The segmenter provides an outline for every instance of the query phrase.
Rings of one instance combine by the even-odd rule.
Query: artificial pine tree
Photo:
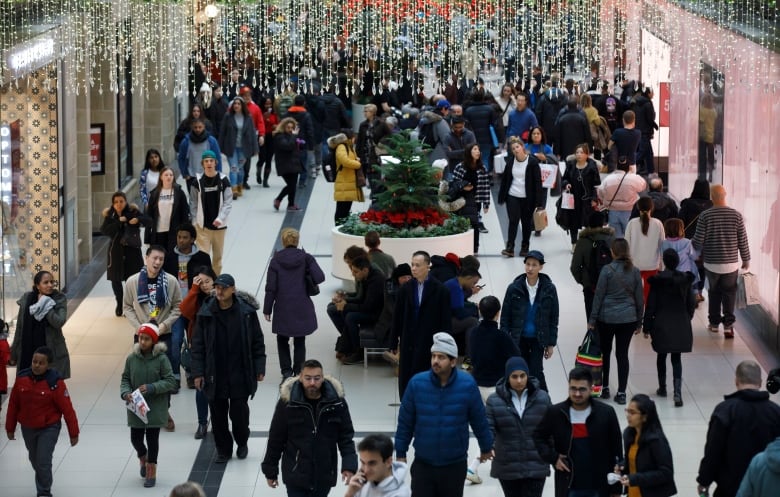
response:
[[[437,209],[438,180],[436,178],[436,171],[426,160],[425,153],[420,152],[429,148],[420,141],[411,138],[409,130],[387,137],[382,144],[392,158],[380,167],[384,180],[385,191],[378,194],[376,198],[376,209],[385,211],[402,213],[433,208]]]

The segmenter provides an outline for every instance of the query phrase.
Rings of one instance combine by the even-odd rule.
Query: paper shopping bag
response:
[[[575,202],[574,195],[568,192],[563,192],[562,195],[561,208],[564,209],[573,210],[575,207]]]
[[[534,212],[533,216],[534,224],[534,229],[538,232],[544,230],[548,225],[548,217],[545,209],[537,208]]]

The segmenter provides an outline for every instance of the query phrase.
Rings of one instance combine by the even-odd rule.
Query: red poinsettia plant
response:
[[[402,212],[393,212],[386,210],[379,210],[371,209],[359,215],[361,221],[365,223],[384,224],[398,228],[410,228],[421,227],[426,228],[433,225],[440,226],[449,218],[449,215],[433,207],[419,209]]]

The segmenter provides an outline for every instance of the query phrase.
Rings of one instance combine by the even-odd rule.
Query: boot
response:
[[[234,186],[231,188],[233,194],[233,198],[237,198],[240,196],[238,192],[238,187]]]
[[[146,488],[150,488],[156,486],[156,474],[157,464],[147,463],[146,466],[146,477],[143,486]]]
[[[140,469],[140,476],[145,479],[147,472],[147,459],[146,455],[139,457]]]
[[[673,385],[674,391],[673,395],[674,403],[675,407],[683,407],[683,402],[681,392],[681,378],[673,378]]]
[[[659,374],[658,377],[658,382],[659,386],[656,392],[658,396],[662,397],[666,397],[667,395],[667,391],[665,383],[666,379],[665,375]]]
[[[165,426],[166,431],[171,432],[175,431],[175,423],[173,419],[169,413],[167,422],[166,427]]]
[[[508,243],[507,243],[505,249],[500,253],[504,256],[509,257],[514,257],[514,244]]]
[[[238,185],[237,188],[238,192],[238,196],[241,197],[243,194],[244,186],[242,185]]]

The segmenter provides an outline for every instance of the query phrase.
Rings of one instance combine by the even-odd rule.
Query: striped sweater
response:
[[[734,209],[726,206],[715,206],[700,213],[695,235],[692,241],[694,248],[702,254],[704,264],[734,264],[739,262],[739,256],[743,262],[750,262],[749,245],[742,215]]]

